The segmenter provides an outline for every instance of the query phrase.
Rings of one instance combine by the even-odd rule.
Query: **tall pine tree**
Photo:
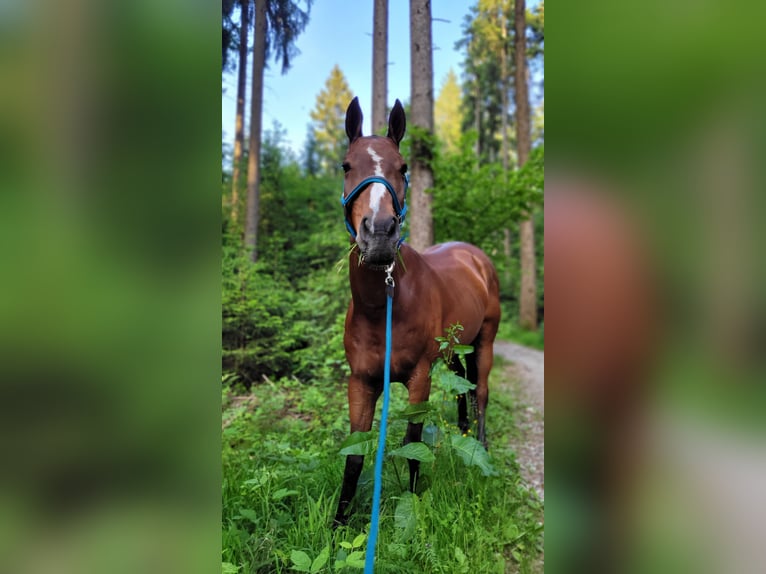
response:
[[[526,13],[524,0],[515,0],[515,23],[514,44],[515,66],[515,89],[517,136],[517,151],[519,168],[523,168],[529,156],[531,145],[531,136],[526,55]],[[534,222],[530,212],[520,225],[521,279],[519,314],[520,325],[524,328],[532,330],[537,328],[537,302]]]
[[[231,207],[231,218],[236,228],[239,220],[239,194],[242,176],[242,161],[244,150],[244,123],[246,88],[248,35],[251,7],[251,0],[240,0],[240,14],[237,88],[235,126],[235,139],[232,162],[232,184]]]
[[[257,244],[260,213],[260,161],[264,74],[267,58],[271,54],[276,61],[281,61],[282,74],[290,68],[290,61],[298,52],[294,42],[308,23],[308,12],[311,2],[306,0],[307,7],[304,11],[298,2],[291,0],[255,0],[255,35],[253,53],[251,107],[247,186],[247,207],[245,231],[245,246],[250,252],[252,261],[257,260]]]
[[[387,31],[388,21],[388,0],[374,0],[373,45],[372,90],[372,132],[376,134],[381,133],[387,126],[387,61],[388,35]]]
[[[434,127],[434,117],[432,31],[431,4],[429,0],[410,0],[411,109],[410,113],[411,158],[410,162],[412,197],[412,219],[411,244],[417,250],[423,250],[433,244],[432,197],[431,193],[434,183],[431,161],[433,152],[431,143]]]

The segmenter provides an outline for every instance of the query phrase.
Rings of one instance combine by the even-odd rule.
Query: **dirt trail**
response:
[[[510,376],[503,386],[513,397],[516,405],[515,414],[521,436],[513,442],[523,477],[544,501],[544,352],[505,341],[495,341],[494,353],[513,363],[505,367]]]

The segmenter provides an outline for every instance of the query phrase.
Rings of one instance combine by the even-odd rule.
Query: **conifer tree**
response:
[[[454,153],[458,151],[461,129],[460,113],[461,107],[461,89],[455,72],[450,69],[444,80],[434,105],[434,119],[436,135],[444,145],[447,152]]]
[[[345,133],[345,112],[353,96],[345,76],[337,63],[331,71],[323,89],[317,95],[314,109],[310,113],[312,124],[310,133],[313,143],[313,148],[316,164],[320,173],[324,175],[332,175],[336,174],[345,154],[347,146],[347,139]]]

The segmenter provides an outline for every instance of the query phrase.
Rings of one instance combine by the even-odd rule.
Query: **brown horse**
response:
[[[386,268],[392,268],[395,284],[392,333],[391,380],[404,382],[408,390],[410,405],[428,401],[430,389],[429,368],[438,355],[437,338],[451,325],[459,322],[464,328],[460,341],[474,346],[474,353],[467,355],[467,378],[475,384],[475,406],[478,411],[477,439],[485,443],[485,413],[488,397],[488,377],[493,361],[493,345],[500,318],[498,278],[491,262],[481,250],[471,245],[457,242],[433,246],[420,254],[400,239],[401,225],[406,209],[407,166],[399,152],[399,143],[404,135],[406,122],[403,108],[397,99],[389,117],[387,136],[362,136],[362,113],[356,97],[346,111],[346,130],[349,146],[343,165],[345,176],[343,201],[347,227],[357,248],[351,251],[349,268],[352,297],[346,317],[344,342],[346,355],[351,370],[348,391],[351,432],[371,430],[376,401],[382,392],[385,352]],[[363,464],[364,456],[348,455],[335,522],[342,524],[346,522],[346,510],[355,492]],[[423,424],[408,423],[404,444],[421,440]],[[464,394],[458,401],[459,426],[465,432],[469,426],[466,399]],[[420,462],[410,459],[410,489],[414,491]]]

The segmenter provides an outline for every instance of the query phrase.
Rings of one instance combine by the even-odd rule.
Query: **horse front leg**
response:
[[[415,369],[415,373],[411,378],[407,385],[409,397],[408,400],[409,404],[417,404],[427,401],[429,397],[431,383],[429,373],[430,363],[427,361],[421,361]],[[407,428],[404,440],[405,445],[411,442],[420,442],[422,438],[423,423],[417,423],[409,422]],[[412,459],[408,459],[409,470],[410,474],[410,491],[414,493],[419,473],[420,461]]]
[[[352,433],[357,431],[366,432],[371,429],[376,403],[382,389],[379,385],[365,381],[360,377],[353,375],[349,378],[348,393],[348,398],[350,421],[350,429]],[[340,497],[334,521],[334,526],[343,525],[347,522],[346,510],[356,491],[359,477],[363,467],[364,455],[347,455]]]

